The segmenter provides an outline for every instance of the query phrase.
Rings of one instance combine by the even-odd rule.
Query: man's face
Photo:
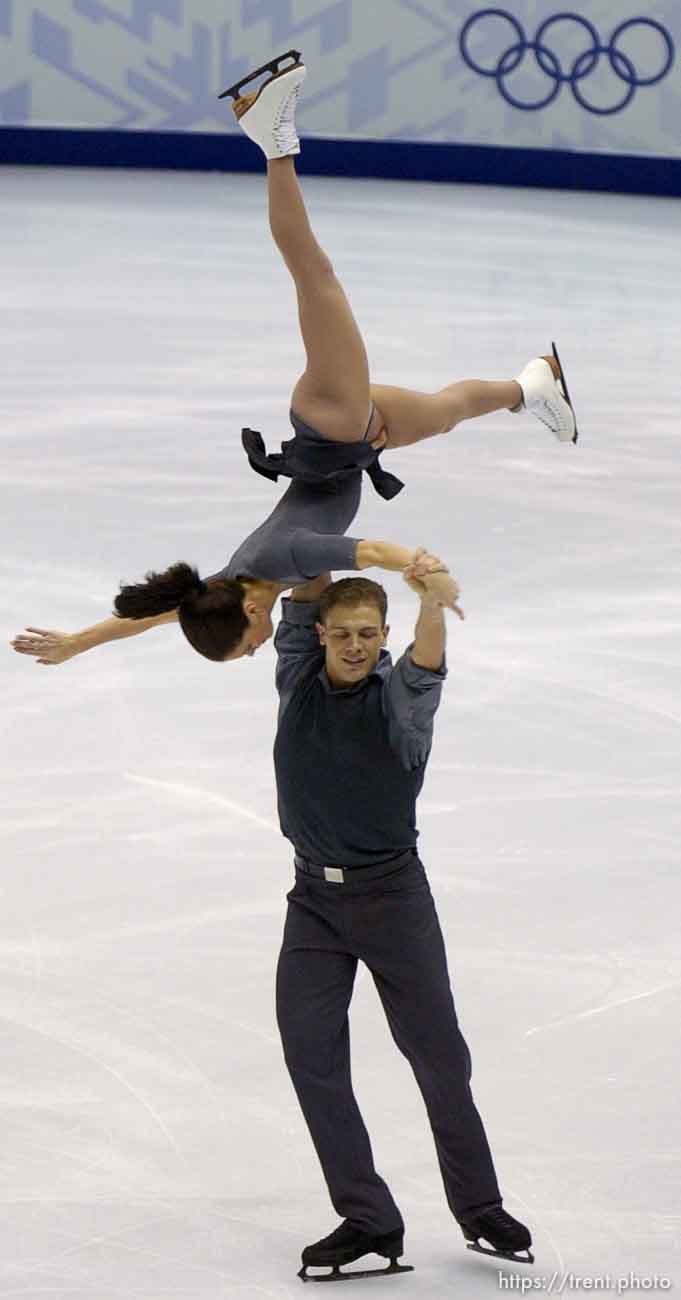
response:
[[[326,624],[316,623],[321,645],[325,648],[325,667],[331,685],[337,688],[354,686],[368,676],[378,661],[381,649],[385,646],[389,628],[383,625],[380,613],[376,604],[370,602],[351,606],[340,604],[331,607],[326,616]]]

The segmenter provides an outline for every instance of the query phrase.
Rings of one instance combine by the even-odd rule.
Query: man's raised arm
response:
[[[458,586],[447,571],[430,572],[417,577],[416,565],[405,566],[403,577],[419,598],[420,606],[413,643],[407,648],[386,678],[385,699],[389,723],[391,744],[407,770],[426,763],[432,742],[434,717],[440,702],[442,687],[447,674],[445,655],[446,628],[444,611],[448,606],[464,617],[456,602],[459,594]]]
[[[332,575],[327,572],[309,582],[295,587],[289,598],[282,598],[282,616],[276,630],[274,642],[277,658],[275,682],[280,698],[280,717],[295,689],[312,667],[316,667],[323,657],[316,626],[319,613],[318,604],[321,594],[332,582]]]
[[[434,573],[421,577],[415,577],[413,564],[403,570],[404,579],[420,598],[420,607],[411,654],[412,662],[417,666],[437,671],[443,662],[446,644],[445,608],[452,608],[462,620],[464,615],[457,603],[460,592],[457,584],[448,572]]]
[[[291,600],[298,602],[318,602],[323,592],[332,582],[332,575],[328,572],[322,574],[318,577],[304,584],[294,587],[291,592]]]

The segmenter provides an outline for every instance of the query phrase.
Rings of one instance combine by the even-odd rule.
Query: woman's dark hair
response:
[[[194,649],[210,660],[220,662],[237,646],[248,626],[248,619],[243,609],[243,598],[247,593],[242,576],[232,579],[212,578],[205,582],[200,579],[197,569],[182,561],[171,566],[163,573],[147,572],[144,584],[122,585],[114,601],[114,613],[121,618],[140,619],[154,616],[177,609],[182,631]]]
[[[378,583],[372,580],[361,578],[345,578],[332,583],[323,591],[319,603],[321,623],[325,623],[330,609],[340,605],[351,607],[364,603],[370,603],[376,605],[380,614],[382,625],[385,625],[387,613],[387,596],[384,588]]]

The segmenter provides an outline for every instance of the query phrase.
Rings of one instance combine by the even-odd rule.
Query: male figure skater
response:
[[[504,1210],[484,1129],[470,1090],[471,1058],[457,1023],[441,931],[423,865],[418,857],[415,809],[431,747],[434,717],[446,677],[444,603],[457,610],[458,587],[442,573],[416,578],[413,564],[403,574],[421,600],[414,640],[394,666],[386,649],[386,595],[376,582],[351,577],[332,584],[328,574],[296,590],[284,603],[275,641],[280,706],[274,753],[281,827],[295,848],[296,881],[290,894],[277,976],[277,1015],[286,1060],[341,1226],[303,1251],[301,1277],[311,1265],[338,1268],[373,1251],[391,1260],[387,1272],[399,1272],[405,1224],[389,1190],[375,1169],[369,1139],[351,1087],[348,1012],[358,960],[370,969],[396,1044],[410,1062],[426,1104],[449,1205],[472,1249],[532,1263],[530,1232]],[[490,1243],[491,1252],[478,1245],[481,1237]]]

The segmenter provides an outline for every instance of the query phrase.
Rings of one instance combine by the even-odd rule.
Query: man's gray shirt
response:
[[[374,670],[358,685],[338,690],[331,688],[324,665],[325,657],[314,625],[319,617],[318,603],[282,601],[283,616],[274,638],[277,655],[276,683],[280,698],[278,728],[274,751],[281,830],[300,854],[317,862],[359,867],[386,860],[417,844],[415,803],[422,786],[433,737],[433,722],[447,670],[445,660],[437,671],[414,665],[410,645],[395,665],[388,651],[383,651]]]

